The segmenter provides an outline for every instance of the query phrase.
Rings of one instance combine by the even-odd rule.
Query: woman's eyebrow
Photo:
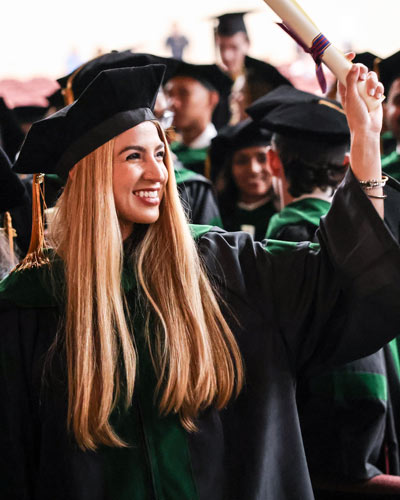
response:
[[[130,145],[125,147],[117,154],[120,155],[130,150],[136,150],[141,152],[145,152],[146,150],[147,149],[143,147],[138,145]],[[161,149],[165,149],[165,147],[164,143],[161,142],[156,148],[157,150]]]
[[[137,150],[141,152],[145,152],[145,148],[141,146],[137,145],[130,145],[125,147],[117,154],[120,155],[125,152],[129,150]]]

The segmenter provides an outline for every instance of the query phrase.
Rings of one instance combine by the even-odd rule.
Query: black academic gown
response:
[[[224,410],[208,409],[198,419],[198,432],[186,435],[190,473],[195,485],[195,494],[176,497],[167,476],[161,490],[155,482],[161,471],[145,455],[138,465],[147,472],[142,476],[149,482],[149,490],[143,498],[206,500],[312,500],[313,495],[303,447],[296,404],[296,377],[316,373],[329,364],[340,364],[375,351],[397,334],[400,317],[400,250],[352,175],[348,174],[320,228],[320,249],[308,244],[295,245],[293,251],[278,251],[272,254],[260,243],[256,243],[246,234],[204,229],[197,239],[199,250],[210,276],[219,289],[225,304],[222,309],[238,341],[246,371],[246,385],[239,397]],[[15,291],[3,281],[0,299],[0,429],[0,478],[1,498],[53,500],[126,500],[124,493],[133,474],[120,474],[111,490],[105,472],[110,463],[102,452],[81,452],[65,432],[66,406],[65,368],[61,356],[55,359],[59,367],[55,381],[40,386],[44,356],[56,333],[60,313],[56,305],[40,306],[40,296],[28,291],[31,286],[40,288],[36,271],[26,271]],[[136,450],[134,442],[131,448],[116,451],[114,456],[127,456]],[[155,435],[146,435],[146,425],[143,429],[147,442],[154,443]],[[146,393],[147,403],[153,395]]]
[[[305,449],[311,476],[315,484],[315,495],[317,500],[344,499],[363,499],[367,493],[345,492],[334,491],[339,488],[348,488],[354,483],[365,481],[381,474],[400,475],[400,367],[399,346],[400,338],[396,338],[374,354],[325,372],[315,377],[300,379],[297,394],[299,411]],[[396,240],[400,242],[400,183],[390,177],[384,190],[387,197],[385,204],[385,221]],[[368,499],[391,499],[396,497],[368,493]]]
[[[222,227],[222,223],[220,214],[214,194],[212,183],[204,176],[175,165],[174,169],[176,181],[182,204],[191,223],[201,225],[209,225]]]

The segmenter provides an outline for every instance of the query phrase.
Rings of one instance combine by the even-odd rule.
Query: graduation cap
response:
[[[246,27],[244,21],[244,16],[252,11],[244,11],[242,12],[230,13],[226,13],[222,15],[215,17],[218,22],[216,29],[216,34],[223,36],[232,36],[239,32],[247,33]]]
[[[227,159],[231,158],[234,152],[248,147],[257,146],[266,146],[270,144],[272,133],[261,126],[250,118],[231,126],[226,126],[221,129],[216,137],[212,139],[209,151],[209,156],[211,164],[211,172],[218,170],[226,163]]]
[[[381,60],[378,56],[372,53],[368,52],[364,52],[362,53],[357,53],[355,57],[352,62],[355,63],[360,63],[366,65],[370,72],[371,71],[375,71],[378,75],[379,77],[379,64]]]
[[[5,151],[0,146],[0,212],[4,212],[14,208],[22,204],[25,197],[25,188],[18,176],[11,168],[11,163]]]
[[[246,111],[261,126],[283,135],[310,141],[322,141],[328,144],[338,144],[348,142],[350,135],[346,116],[339,102],[325,98],[287,86],[280,86],[253,103]]]
[[[69,171],[81,159],[114,137],[144,121],[155,119],[152,109],[166,68],[162,65],[150,65],[137,68],[112,69],[101,72],[88,86],[77,101],[46,118],[33,124],[25,140],[13,170],[19,173],[37,173],[56,174],[63,178],[67,177]]]
[[[162,64],[166,66],[166,71],[165,78],[168,78],[179,64],[178,60],[171,58],[166,58],[144,53],[134,53],[129,50],[124,51],[113,51],[97,57],[85,63],[71,73],[57,80],[62,89],[62,92],[65,97],[65,103],[69,104],[79,97],[92,80],[102,71],[111,69],[135,67],[139,67],[154,64]]]
[[[384,86],[386,94],[388,94],[390,89],[391,85],[395,79],[400,78],[400,50],[387,58],[382,60],[379,65],[379,75],[380,79]]]
[[[180,61],[174,70],[167,75],[166,82],[176,77],[183,76],[192,78],[198,81],[209,90],[216,91],[221,95],[228,96],[230,93],[233,82],[230,77],[225,74],[216,64],[203,65],[191,64],[186,62]]]

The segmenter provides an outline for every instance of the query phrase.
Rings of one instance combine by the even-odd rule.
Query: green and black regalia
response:
[[[382,168],[383,172],[389,175],[394,178],[398,181],[400,181],[400,154],[398,150],[395,150],[390,153],[382,158]]]
[[[226,233],[219,229],[194,228],[198,249],[211,279],[221,294],[221,308],[239,343],[246,371],[246,384],[238,398],[220,412],[210,406],[197,419],[198,432],[185,433],[177,415],[160,416],[154,398],[155,377],[141,329],[140,292],[130,258],[125,265],[122,282],[135,325],[135,337],[138,348],[139,370],[132,403],[127,411],[117,407],[111,419],[115,430],[131,446],[121,449],[100,448],[95,452],[81,452],[66,429],[67,395],[67,374],[62,340],[63,290],[62,263],[54,259],[51,271],[58,286],[51,287],[50,269],[46,267],[13,273],[1,283],[0,306],[0,497],[5,499],[76,500],[143,500],[147,499],[180,500],[311,500],[313,496],[302,440],[296,403],[296,380],[298,376],[310,376],[330,364],[339,364],[373,353],[397,334],[400,320],[400,250],[353,176],[349,174],[337,193],[329,213],[321,223],[319,234],[320,247],[307,243],[296,244],[284,243],[263,246],[244,233]],[[49,359],[48,352],[58,334],[58,348]]]
[[[348,499],[365,499],[367,494],[367,489],[357,491],[354,485],[383,474],[400,476],[400,359],[399,352],[400,338],[398,337],[373,354],[313,377],[299,378],[297,398],[305,450],[317,500]],[[400,184],[390,177],[384,190],[387,197],[385,201],[385,221],[395,239],[400,240],[399,224]],[[385,498],[387,500],[397,498],[388,494],[384,495],[369,491],[367,498],[372,500]]]

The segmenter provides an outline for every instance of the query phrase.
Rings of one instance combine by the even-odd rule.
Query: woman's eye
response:
[[[136,152],[131,153],[129,156],[127,156],[126,160],[129,161],[133,160],[140,159],[140,153]]]
[[[156,158],[162,160],[164,160],[165,156],[165,151],[160,151],[156,154]]]

